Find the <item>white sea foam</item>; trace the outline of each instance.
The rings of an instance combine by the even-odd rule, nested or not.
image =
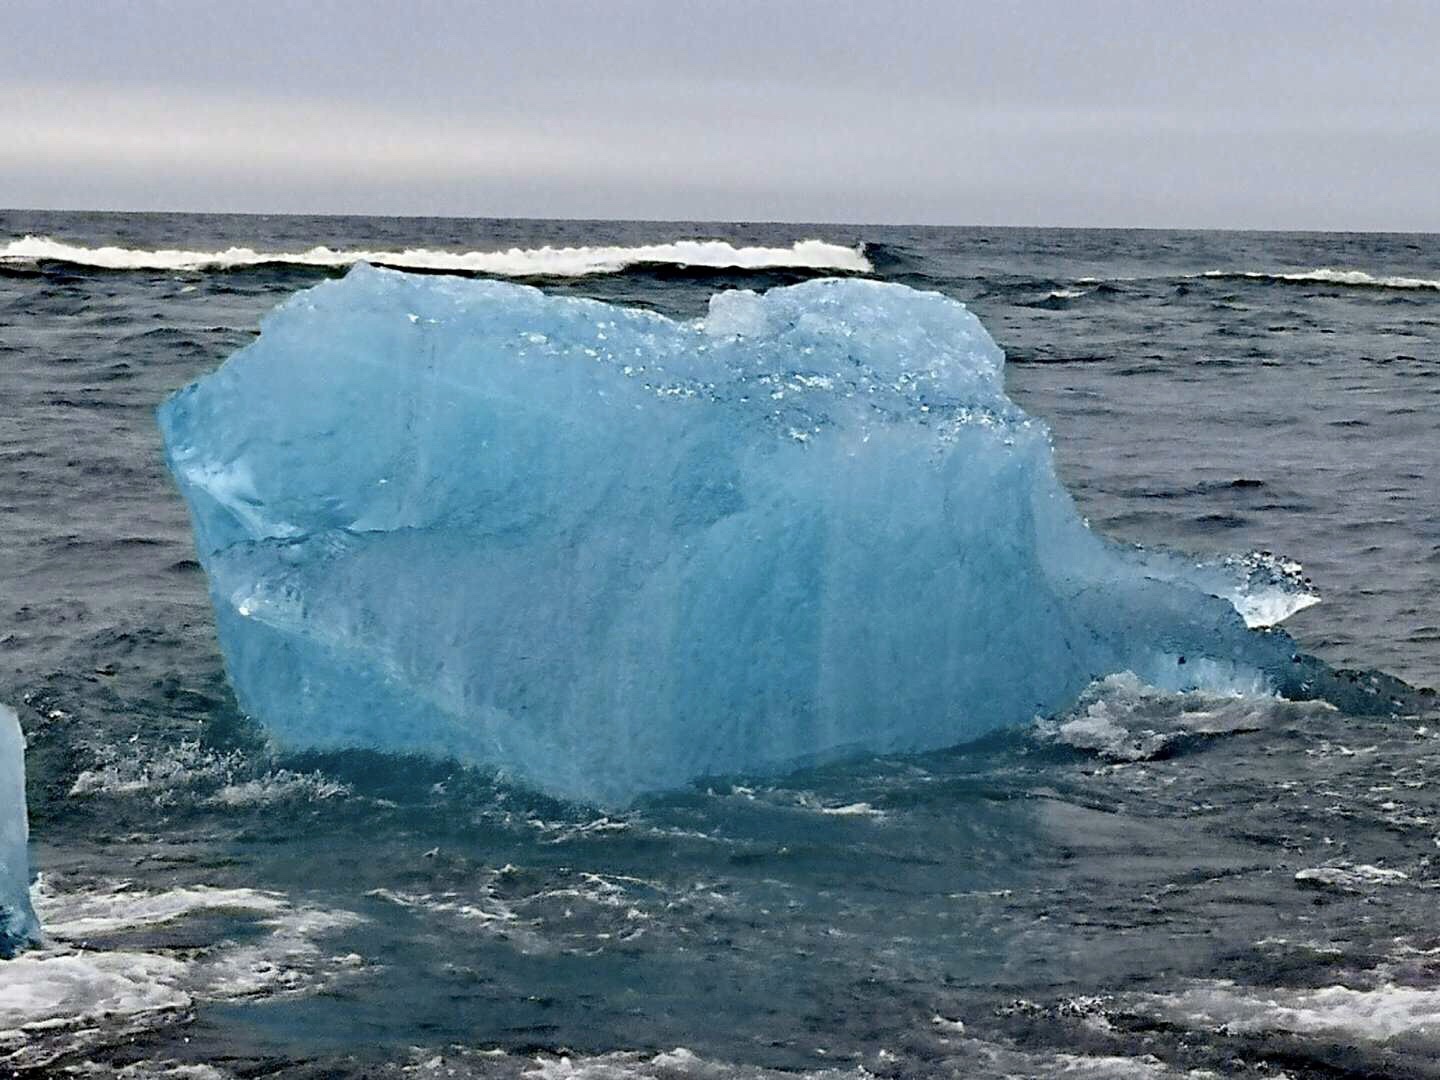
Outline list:
[[[229,999],[308,991],[322,985],[338,974],[354,966],[351,956],[327,956],[315,938],[360,925],[364,920],[353,912],[309,907],[288,907],[259,922],[269,933],[263,938],[249,944],[221,949],[196,968],[207,997]]]
[[[63,1027],[82,1028],[107,1018],[113,1027],[126,1019],[187,1009],[193,998],[180,984],[188,968],[183,961],[150,953],[121,951],[60,954],[47,950],[28,953],[6,963],[0,981],[0,1054],[14,1050],[30,1035],[37,1035]]]
[[[171,922],[197,912],[226,909],[271,914],[285,910],[289,906],[282,895],[245,888],[181,887],[163,892],[136,891],[120,888],[112,891],[88,892],[61,896],[52,892],[42,881],[35,890],[37,908],[47,919],[46,932],[50,937],[77,943],[94,936]]]
[[[429,911],[453,915],[459,918],[485,924],[494,924],[502,926],[515,926],[519,918],[511,907],[495,899],[492,893],[481,897],[465,899],[453,892],[439,894],[415,893],[379,888],[365,894],[403,907],[424,909]]]
[[[484,1077],[488,1080],[756,1080],[870,1080],[877,1075],[902,1076],[913,1074],[959,1076],[971,1080],[1013,1080],[1018,1077],[1064,1077],[1070,1080],[1219,1080],[1216,1073],[1200,1070],[1184,1071],[1171,1068],[1152,1055],[1133,1057],[1031,1051],[962,1036],[941,1039],[923,1059],[881,1047],[870,1061],[791,1071],[704,1057],[682,1046],[656,1054],[619,1051],[597,1054],[540,1054],[528,1059],[496,1049],[478,1050],[454,1047],[404,1066],[399,1074],[419,1080],[460,1080]],[[824,1060],[824,1048],[816,1048],[817,1059]]]
[[[826,803],[807,791],[793,795],[795,805],[803,809],[834,817],[863,817],[881,819],[886,817],[885,811],[873,807],[869,802],[858,801],[849,803]],[[783,804],[790,793],[781,789],[767,789],[767,795],[775,797],[766,801],[775,801]]]
[[[871,1075],[861,1068],[827,1069],[793,1073],[727,1063],[704,1058],[682,1046],[653,1056],[620,1051],[592,1056],[568,1055],[557,1057],[542,1056],[535,1058],[530,1068],[520,1075],[527,1080],[677,1080],[682,1077],[700,1080],[778,1080],[784,1076],[799,1080],[860,1080]]]
[[[823,806],[817,807],[820,813],[832,816],[859,816],[880,818],[885,816],[884,812],[876,809],[867,802],[857,802],[848,804],[832,806]]]
[[[182,1019],[197,1001],[292,993],[316,988],[354,966],[350,958],[327,955],[317,939],[363,921],[353,912],[296,905],[278,892],[194,885],[160,892],[134,889],[124,882],[73,891],[58,889],[41,879],[31,893],[46,922],[46,946],[0,966],[0,1063],[14,1067],[39,1067],[74,1052]],[[125,935],[206,913],[226,913],[265,932],[240,941],[225,939],[199,949],[189,946],[170,951],[146,941],[143,950],[124,946]],[[93,948],[91,940],[102,935],[119,943],[115,948]]]
[[[65,1074],[83,1080],[228,1080],[230,1075],[210,1065],[178,1063],[173,1061],[142,1061],[119,1067],[101,1062],[86,1061],[66,1067]]]
[[[867,273],[874,269],[861,249],[815,239],[797,240],[788,247],[738,246],[723,240],[686,240],[638,246],[593,246],[457,252],[422,248],[399,250],[338,250],[320,246],[303,251],[270,251],[234,246],[223,250],[139,249],[114,246],[89,247],[29,234],[0,245],[0,265],[27,265],[46,260],[102,269],[191,271],[220,270],[275,264],[342,269],[361,262],[403,269],[498,275],[571,277],[618,272],[637,264],[659,264],[726,269],[796,268]]]
[[[1301,283],[1314,283],[1387,289],[1440,291],[1440,279],[1431,279],[1401,276],[1375,275],[1360,270],[1327,268],[1290,272],[1272,272],[1213,270],[1204,272],[1200,277],[1216,279],[1233,279]]]
[[[868,1080],[873,1074],[858,1066],[800,1071],[779,1070],[703,1057],[682,1046],[657,1053],[615,1051],[590,1055],[562,1053],[522,1056],[495,1049],[447,1048],[444,1053],[430,1055],[417,1051],[416,1060],[396,1071],[397,1075],[423,1080],[465,1080],[469,1078],[492,1080],[682,1080]]]
[[[239,751],[217,752],[202,747],[198,740],[183,739],[160,748],[153,757],[124,754],[118,746],[97,748],[98,762],[78,774],[68,794],[73,798],[104,796],[147,798],[162,807],[181,801],[216,804],[232,808],[273,805],[284,802],[317,802],[352,795],[351,787],[317,772],[299,773],[282,767],[255,774],[255,763]]]
[[[1352,865],[1344,864],[1309,868],[1298,871],[1294,876],[1296,882],[1306,886],[1344,892],[1361,893],[1373,887],[1401,884],[1409,880],[1409,875],[1400,870],[1378,867],[1366,864]]]
[[[231,807],[254,806],[265,806],[288,801],[317,801],[348,796],[352,790],[348,785],[325,777],[318,773],[301,774],[285,769],[277,769],[258,778],[225,785],[209,801]]]
[[[1229,1034],[1251,1034],[1274,1031],[1334,1039],[1339,1038],[1382,1041],[1400,1036],[1440,1036],[1440,989],[1426,989],[1386,984],[1370,989],[1355,989],[1339,985],[1312,989],[1247,988],[1225,980],[1198,983],[1178,993],[1149,997],[1150,1007],[1168,1021]]]

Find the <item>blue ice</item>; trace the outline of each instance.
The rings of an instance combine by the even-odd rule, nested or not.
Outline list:
[[[1002,351],[962,303],[899,285],[852,279],[716,294],[704,320],[686,321],[501,282],[406,274],[363,267],[294,296],[266,317],[260,338],[160,408],[169,464],[188,503],[237,700],[285,749],[358,747],[459,758],[559,797],[612,806],[707,775],[764,771],[859,752],[908,752],[950,746],[1066,707],[1094,678],[1128,670],[1159,686],[1270,687],[1292,654],[1288,637],[1249,629],[1239,610],[1285,614],[1308,599],[1286,579],[1250,564],[1207,563],[1115,545],[1091,533],[1056,477],[1048,430],[1005,396]]]
[[[39,939],[39,925],[31,905],[29,892],[28,829],[25,783],[25,740],[15,710],[0,704],[0,956],[10,957],[19,949]]]

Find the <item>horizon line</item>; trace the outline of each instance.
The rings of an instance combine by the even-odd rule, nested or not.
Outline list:
[[[384,213],[369,211],[270,211],[24,207],[0,207],[0,214],[107,214],[145,216],[178,215],[220,217],[366,218],[412,220],[475,221],[506,221],[672,225],[754,225],[838,228],[900,228],[1026,230],[1105,232],[1195,232],[1285,234],[1440,236],[1440,229],[1258,227],[1254,226],[1022,224],[1014,223],[940,223],[916,221],[838,221],[750,218],[743,219],[705,218],[489,215],[445,213]]]

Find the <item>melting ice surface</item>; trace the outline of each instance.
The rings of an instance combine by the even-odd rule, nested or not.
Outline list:
[[[0,704],[0,956],[10,956],[20,948],[37,940],[39,936],[39,926],[32,908],[29,892],[28,827],[25,786],[24,738],[15,709]]]
[[[760,771],[858,751],[899,752],[945,747],[1067,707],[1094,678],[1126,670],[1159,687],[1284,691],[1297,680],[1287,636],[1248,628],[1314,601],[1280,564],[1240,560],[1207,563],[1114,545],[1091,533],[1056,478],[1047,429],[1005,397],[1002,352],[965,306],[937,294],[867,280],[820,280],[765,293],[718,293],[705,320],[689,322],[500,282],[411,275],[363,267],[293,297],[264,320],[262,337],[161,407],[169,463],[191,510],[200,558],[209,577],[222,647],[239,702],[285,747],[359,747],[447,756],[488,767],[557,796],[610,805],[710,774]]]

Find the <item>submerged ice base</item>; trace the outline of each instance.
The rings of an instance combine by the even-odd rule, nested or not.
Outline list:
[[[22,948],[39,940],[39,925],[31,905],[28,854],[28,822],[25,785],[25,741],[16,710],[0,704],[0,957],[9,957]]]
[[[705,320],[694,323],[505,283],[412,275],[362,267],[292,298],[264,320],[262,337],[161,407],[169,464],[189,506],[237,699],[286,748],[358,747],[446,756],[485,766],[556,796],[611,805],[710,774],[765,770],[855,752],[943,748],[1066,707],[1092,679],[1127,670],[1160,687],[1218,685],[1280,690],[1292,676],[1289,638],[1249,629],[1237,608],[1272,620],[1313,600],[1283,573],[1248,563],[1206,563],[1114,545],[1090,533],[1056,478],[1047,430],[1004,396],[1003,355],[972,313],[947,297],[867,280],[821,280],[765,293],[718,293]]]

